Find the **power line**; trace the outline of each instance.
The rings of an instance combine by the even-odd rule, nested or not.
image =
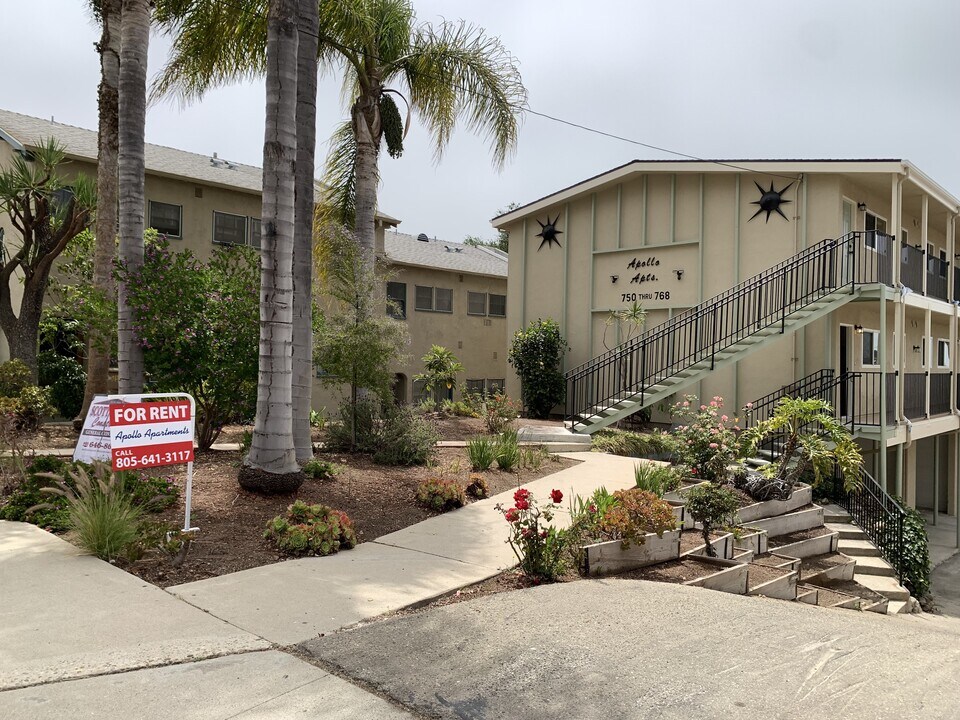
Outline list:
[[[510,103],[510,107],[516,111],[535,116],[582,131],[697,162],[711,164],[749,173],[792,180],[798,177],[754,169],[719,160],[708,159],[623,136],[535,110],[526,105]],[[383,62],[382,58],[362,48],[352,48],[323,33],[303,33],[329,44],[340,50],[360,55],[378,62]],[[224,0],[222,4],[250,16],[265,20],[264,16],[250,7],[243,6]],[[494,100],[490,96],[459,84],[454,84],[460,91],[487,100]],[[435,79],[447,80],[434,75]]]

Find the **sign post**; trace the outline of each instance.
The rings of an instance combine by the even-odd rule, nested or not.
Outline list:
[[[195,401],[191,395],[183,393],[150,393],[133,395],[113,395],[106,398],[109,410],[109,451],[113,471],[138,470],[153,467],[182,464],[187,464],[187,479],[185,493],[185,512],[183,532],[197,531],[190,525],[194,452],[193,443],[195,432]]]

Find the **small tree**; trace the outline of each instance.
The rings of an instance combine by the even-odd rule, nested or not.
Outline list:
[[[0,213],[6,213],[20,238],[6,238],[0,228],[0,244],[2,251],[0,262],[0,326],[7,340],[11,358],[20,359],[30,368],[33,379],[37,379],[38,335],[43,303],[48,287],[52,265],[74,239],[91,224],[96,203],[95,188],[88,178],[79,174],[69,186],[58,170],[65,160],[65,150],[55,139],[48,139],[32,152],[29,159],[15,154],[8,169],[0,173]],[[22,295],[19,308],[14,308],[13,283],[22,283]]]
[[[516,332],[507,358],[521,380],[522,401],[530,418],[547,419],[552,408],[565,399],[565,381],[560,369],[561,360],[567,348],[558,325],[553,319],[539,319],[527,327]]]
[[[250,418],[254,412],[258,371],[259,263],[255,251],[247,248],[218,248],[208,263],[201,262],[188,250],[173,253],[165,239],[147,245],[143,266],[130,272],[121,266],[119,273],[129,286],[135,336],[143,349],[149,390],[159,392],[189,392],[197,401],[197,439],[200,449],[209,449],[226,423]]]
[[[709,557],[716,557],[716,552],[711,543],[710,535],[714,528],[732,525],[736,524],[736,514],[739,507],[739,501],[737,495],[726,487],[712,483],[704,483],[693,488],[686,493],[685,502],[685,507],[694,519],[702,524],[702,533],[706,546],[706,552]]]
[[[837,419],[830,404],[823,399],[782,398],[770,418],[745,431],[741,437],[742,455],[752,455],[761,441],[768,436],[775,435],[783,438],[782,451],[777,461],[763,468],[763,473],[769,479],[793,486],[805,477],[812,476],[815,485],[832,476],[835,469],[841,474],[846,490],[852,490],[859,486],[862,456],[849,431]]]
[[[315,316],[314,341],[314,363],[324,372],[320,380],[327,386],[338,387],[349,383],[354,431],[356,427],[356,406],[362,390],[375,393],[385,405],[392,402],[392,385],[394,377],[389,368],[402,359],[403,350],[409,342],[406,324],[387,315],[386,274],[380,269],[371,270],[363,260],[363,252],[344,229],[329,224],[322,227],[318,239],[318,256],[324,260],[318,280],[323,301]]]
[[[464,371],[464,367],[449,349],[436,345],[432,345],[430,350],[422,358],[425,368],[425,372],[415,376],[414,380],[424,382],[424,388],[433,395],[436,409],[440,408],[440,397],[437,391],[448,390],[454,390],[457,384],[456,375]]]
[[[646,312],[640,303],[635,301],[630,305],[623,309],[611,310],[605,322],[603,340],[604,347],[608,350],[612,347],[608,344],[607,331],[611,328],[616,328],[616,339],[614,345],[628,342],[638,335],[645,325],[646,319]]]

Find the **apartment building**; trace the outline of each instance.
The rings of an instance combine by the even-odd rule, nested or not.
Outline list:
[[[502,386],[506,371],[505,299],[506,295],[506,254],[487,248],[475,248],[397,233],[384,234],[388,228],[395,228],[401,221],[379,212],[376,221],[377,254],[395,268],[389,292],[403,306],[411,337],[410,357],[396,368],[396,398],[401,401],[414,400],[419,390],[414,387],[412,377],[422,370],[421,356],[435,343],[454,349],[467,369],[465,388],[475,389]],[[212,155],[207,156],[162,146],[146,144],[145,224],[166,236],[173,248],[189,248],[199,259],[208,259],[216,246],[259,245],[262,169]],[[96,178],[97,132],[53,121],[0,110],[0,168],[6,167],[15,154],[26,156],[42,141],[53,136],[65,147],[68,161],[62,170],[67,179],[82,174]],[[314,407],[331,409],[337,402],[335,395],[317,379],[314,388]],[[0,228],[4,228],[7,247],[15,245],[17,235],[6,216],[0,215]],[[10,357],[6,341],[0,332],[0,360]],[[15,293],[20,284],[13,279]]]
[[[955,233],[960,201],[908,161],[897,159],[844,160],[634,161],[535,201],[494,219],[493,226],[510,232],[507,335],[541,316],[558,320],[568,344],[566,416],[573,430],[590,433],[647,407],[664,420],[663,409],[686,393],[723,397],[734,412],[750,401],[768,409],[783,394],[826,396],[863,446],[866,469],[887,492],[902,497],[908,505],[956,516],[960,466],[960,424],[956,362],[960,272]],[[607,351],[603,337],[611,312],[639,301],[649,314],[643,335]],[[508,373],[507,387],[511,395],[519,391],[518,378]]]

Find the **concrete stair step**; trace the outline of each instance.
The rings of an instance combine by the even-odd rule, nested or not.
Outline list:
[[[881,553],[871,541],[864,539],[849,539],[841,538],[838,547],[839,551],[847,555],[857,557],[881,557]]]
[[[855,572],[854,579],[860,584],[886,597],[891,601],[904,602],[908,601],[910,597],[909,591],[898,583],[895,577],[891,577],[867,574],[863,574],[859,572],[859,561]]]
[[[832,531],[839,533],[841,540],[859,540],[866,539],[866,535],[858,526],[848,523],[825,522],[825,526]],[[825,519],[826,517],[826,509],[825,511]]]
[[[880,557],[860,556],[856,558],[856,564],[855,573],[859,575],[865,575],[884,576],[894,578],[896,577],[896,572],[887,562]]]
[[[825,523],[852,523],[852,516],[844,509],[832,503],[824,506],[824,515]]]

